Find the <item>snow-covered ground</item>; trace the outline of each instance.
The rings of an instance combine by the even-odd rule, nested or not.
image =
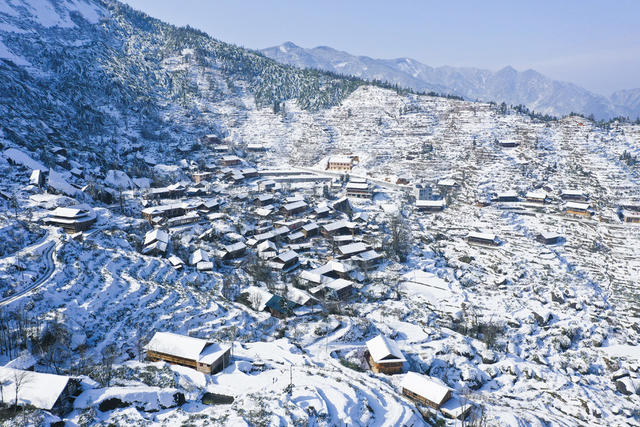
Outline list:
[[[230,82],[216,60],[206,67],[193,63],[193,49],[162,61],[163,72],[182,74],[199,88],[198,96],[160,110],[159,119],[172,125],[170,142],[139,145],[140,127],[137,114],[108,141],[102,137],[87,141],[117,154],[105,169],[89,155],[58,154],[51,162],[53,179],[41,189],[28,184],[32,168],[44,168],[42,153],[0,135],[3,146],[0,157],[0,321],[23,347],[10,346],[0,333],[0,363],[9,362],[26,349],[37,357],[36,370],[71,375],[82,379],[82,392],[64,419],[73,423],[236,425],[420,425],[427,422],[400,390],[401,376],[373,375],[364,358],[365,342],[381,332],[396,341],[407,358],[405,369],[437,377],[453,389],[456,397],[476,403],[488,425],[638,425],[640,421],[639,371],[640,225],[621,222],[617,213],[620,200],[639,198],[639,167],[625,161],[624,153],[640,156],[640,125],[614,124],[607,130],[576,116],[546,123],[488,104],[405,94],[373,86],[361,86],[337,106],[317,111],[303,110],[292,100],[278,108],[258,108],[245,81]],[[301,268],[289,274],[275,274],[270,288],[248,272],[254,248],[236,262],[221,259],[223,246],[252,236],[246,230],[271,225],[282,216],[259,217],[252,199],[262,193],[253,177],[233,184],[218,167],[206,194],[223,202],[219,213],[192,224],[171,227],[167,255],[142,255],[142,242],[152,226],[139,214],[144,207],[178,200],[147,201],[148,190],[133,188],[191,182],[192,165],[220,162],[213,145],[190,146],[213,128],[244,162],[239,168],[286,169],[321,172],[328,155],[345,154],[359,157],[353,175],[367,177],[376,188],[373,200],[352,200],[355,213],[365,214],[359,238],[386,256],[378,268],[356,270],[353,298],[334,306],[296,308],[296,315],[282,320],[256,310],[240,294],[251,286],[282,294],[294,285],[301,270],[311,270],[336,257],[335,247],[323,237],[312,238],[308,247],[299,247]],[[170,331],[234,345],[231,364],[215,376],[142,358],[141,346],[156,331]],[[71,235],[41,221],[55,207],[68,207],[82,201],[93,205],[98,219],[88,231]],[[274,204],[279,207],[287,196],[302,196],[312,208],[338,200],[345,188],[304,183],[278,186]],[[447,200],[443,212],[425,214],[415,209],[410,188],[390,179],[399,176],[429,186]],[[559,191],[569,189],[586,192],[595,214],[588,219],[565,215]],[[495,192],[547,191],[550,200],[545,206],[492,202]],[[389,249],[390,224],[397,211],[404,219],[408,249],[406,260],[395,259]],[[174,254],[187,264],[194,250],[203,249],[212,260],[212,272],[187,265],[178,271],[167,258]],[[501,244],[489,247],[466,242],[468,232],[494,233]],[[32,10],[40,25],[75,25],[62,11],[55,22]],[[212,404],[202,402],[205,392],[234,397],[232,403]],[[557,232],[564,240],[549,246],[535,240],[541,232]],[[453,178],[460,186],[447,192],[436,185],[443,178]],[[92,23],[96,18],[80,1],[72,3]],[[263,144],[268,151],[249,154],[247,144]],[[517,140],[519,147],[503,149],[497,141]],[[277,251],[289,248],[285,238],[273,239]],[[350,217],[333,209],[327,222]],[[121,170],[136,162],[146,163],[146,168]],[[297,217],[312,220],[310,210]],[[139,47],[134,42],[129,47],[133,56]]]

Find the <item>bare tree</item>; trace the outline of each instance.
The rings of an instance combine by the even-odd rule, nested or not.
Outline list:
[[[0,379],[0,407],[4,405],[4,387],[9,385],[12,383],[7,379]]]
[[[409,253],[411,245],[412,237],[410,229],[400,211],[398,211],[396,215],[392,216],[389,221],[390,244],[389,249],[390,255],[396,256],[400,262],[405,262]]]
[[[113,364],[117,356],[117,352],[115,344],[108,344],[102,352],[102,355],[100,367],[100,381],[103,386],[109,387],[113,376]]]
[[[17,411],[19,395],[21,389],[27,384],[31,381],[30,372],[21,370],[15,370],[13,378],[14,379],[15,395],[14,405]]]
[[[249,299],[249,301],[254,309],[254,310],[258,311],[262,302],[262,296],[259,292],[256,292],[252,293]]]

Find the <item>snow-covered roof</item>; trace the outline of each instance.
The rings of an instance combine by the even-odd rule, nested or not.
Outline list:
[[[489,233],[473,232],[469,232],[466,238],[470,238],[484,240],[494,241],[497,239],[496,238],[495,234]]]
[[[144,243],[144,247],[156,241],[167,243],[169,240],[169,236],[167,232],[163,230],[159,229],[155,229],[146,233]]]
[[[258,252],[263,252],[269,250],[276,250],[277,248],[276,244],[269,240],[266,240],[258,244],[257,248]]]
[[[177,267],[182,265],[185,263],[180,258],[174,255],[171,255],[168,259],[172,266]]]
[[[143,349],[156,352],[180,357],[191,360],[199,360],[200,355],[209,342],[205,340],[169,332],[156,332],[151,340]]]
[[[146,245],[145,245],[142,251],[142,254],[148,254],[154,251],[162,252],[162,253],[166,252],[168,243],[167,242],[157,241],[152,241],[154,242]]]
[[[328,162],[331,163],[349,163],[349,165],[352,161],[352,158],[348,156],[337,155],[335,156],[329,157]]]
[[[233,244],[224,246],[224,250],[230,253],[240,251],[246,249],[246,245],[242,242],[238,242]]]
[[[346,255],[362,252],[363,252],[369,249],[368,245],[362,242],[356,242],[354,243],[342,246],[341,245],[338,249],[341,254]]]
[[[542,238],[549,240],[550,239],[554,239],[562,237],[560,234],[554,232],[544,231],[539,234],[543,237]]]
[[[307,206],[307,203],[303,201],[297,201],[295,202],[289,203],[284,205],[283,208],[287,211],[295,210],[298,209],[303,208]]]
[[[363,261],[371,261],[377,259],[382,258],[382,254],[379,253],[374,250],[369,250],[358,254],[355,258],[355,259]]]
[[[51,216],[60,218],[73,219],[78,219],[86,217],[91,213],[89,209],[76,208],[64,207],[58,207],[53,211],[51,212]]]
[[[209,257],[207,253],[202,249],[196,249],[192,254],[190,258],[190,264],[193,265],[197,264],[202,261],[207,262],[209,261]]]
[[[396,343],[392,340],[382,335],[378,335],[378,336],[366,342],[367,348],[374,362],[379,363],[390,363],[405,362],[406,360]]]
[[[587,203],[573,202],[569,202],[565,204],[567,209],[585,210],[585,211],[589,209],[591,204]]]
[[[356,224],[346,220],[340,220],[325,225],[323,226],[324,230],[325,230],[329,232],[337,230],[344,227],[348,228],[352,228],[356,227]]]
[[[205,347],[200,356],[199,362],[204,363],[208,365],[212,364],[222,357],[226,352],[230,350],[230,345],[220,344],[215,343],[211,343]]]
[[[354,282],[344,279],[340,278],[338,279],[332,280],[324,284],[324,286],[331,289],[335,291],[339,291],[346,288],[351,287],[353,286]]]
[[[367,190],[369,189],[369,185],[366,183],[349,182],[348,184],[347,182],[346,189],[349,190]]]
[[[451,390],[437,379],[413,372],[407,372],[404,377],[401,383],[401,387],[414,393],[438,405],[443,404],[448,394]]]
[[[583,197],[587,196],[580,190],[566,189],[568,190],[563,190],[561,191],[561,195],[566,196]]]
[[[640,218],[640,212],[630,211],[632,210],[623,209],[622,212],[623,217],[626,218]]]
[[[69,377],[65,376],[21,370],[4,367],[0,367],[0,382],[4,383],[3,388],[3,392],[1,397],[4,403],[9,405],[14,404],[16,383],[16,377],[18,377],[20,383],[18,387],[18,404],[23,405],[28,404],[40,409],[51,410],[68,383]]]
[[[273,208],[271,207],[262,207],[255,210],[255,213],[259,216],[265,217],[273,213]]]
[[[283,253],[279,254],[276,258],[282,262],[285,263],[290,261],[298,257],[298,254],[294,251],[290,250]]]
[[[442,207],[446,204],[445,200],[417,200],[416,203],[416,207],[420,208],[421,207]]]
[[[439,186],[443,186],[447,187],[454,186],[457,184],[455,180],[451,179],[443,179],[437,182],[438,187]]]
[[[500,198],[516,198],[518,197],[518,193],[514,190],[509,190],[507,191],[501,192],[497,194],[497,197]]]
[[[308,231],[312,231],[317,229],[320,227],[314,222],[306,224],[303,227],[302,225],[302,229],[308,232]]]
[[[213,263],[209,261],[201,261],[196,264],[196,269],[199,271],[209,271],[213,270]]]
[[[547,196],[546,192],[542,191],[532,191],[526,193],[525,197],[529,199],[545,199]]]

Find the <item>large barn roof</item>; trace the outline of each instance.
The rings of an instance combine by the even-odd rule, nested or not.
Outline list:
[[[425,398],[429,401],[440,405],[444,402],[450,389],[436,379],[413,372],[407,372],[402,380],[401,387],[418,395]]]
[[[5,403],[10,405],[14,403],[15,395],[16,376],[20,383],[18,389],[18,404],[23,405],[28,404],[40,409],[51,410],[68,383],[69,377],[65,376],[0,367],[0,382],[4,382],[2,398]]]
[[[156,352],[170,355],[192,360],[199,360],[201,352],[209,342],[205,340],[197,338],[176,334],[169,332],[156,332],[150,342],[145,346],[145,350],[150,350]]]

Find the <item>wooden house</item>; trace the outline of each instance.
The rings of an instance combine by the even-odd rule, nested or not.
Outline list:
[[[321,229],[322,234],[327,238],[339,235],[353,235],[357,234],[358,229],[357,224],[346,220],[340,220],[327,224],[323,225]]]
[[[153,361],[165,361],[169,363],[190,367],[206,374],[213,374],[222,370],[229,364],[231,347],[228,345],[222,345],[207,340],[166,332],[156,332],[151,340],[144,348],[146,352],[147,358]]]
[[[407,372],[404,377],[401,383],[402,393],[415,401],[437,410],[451,398],[452,394],[452,390],[443,384],[439,380],[413,372]]]
[[[437,212],[441,211],[445,208],[446,204],[445,200],[417,200],[415,206],[417,210],[425,212]]]
[[[494,201],[499,202],[517,202],[519,201],[519,197],[517,192],[512,190],[503,192],[497,194],[494,200]]]
[[[572,201],[585,202],[590,198],[586,194],[579,190],[562,190],[561,193],[561,198],[566,201]]]
[[[220,164],[227,167],[232,166],[238,165],[241,163],[241,159],[238,157],[234,155],[230,155],[228,156],[223,156],[220,160]]]
[[[495,235],[490,233],[471,232],[467,235],[466,239],[469,243],[473,243],[477,244],[486,245],[497,246],[499,243]]]
[[[593,211],[589,203],[575,202],[568,202],[565,206],[565,213],[569,215],[575,215],[579,216],[590,217],[593,215]]]
[[[182,184],[176,183],[165,187],[150,188],[147,194],[146,193],[146,198],[151,199],[174,199],[179,198],[184,196],[186,188]]]
[[[296,306],[296,303],[278,295],[274,295],[265,303],[265,308],[273,317],[280,318],[285,318],[291,315]]]
[[[291,216],[299,214],[307,210],[308,205],[305,201],[299,200],[283,205],[280,210],[281,213],[287,216]]]
[[[153,206],[142,209],[141,213],[144,218],[147,219],[150,223],[154,222],[154,218],[170,218],[177,217],[185,215],[186,211],[185,206],[181,203],[172,203],[163,205]]]
[[[314,222],[303,225],[300,230],[306,238],[308,238],[317,235],[320,228],[315,222]]]
[[[258,176],[259,174],[257,169],[253,168],[243,168],[245,169],[241,169],[240,172],[245,178],[254,178]]]
[[[262,144],[251,143],[247,145],[247,151],[252,152],[260,152],[267,151],[267,147],[266,146]]]
[[[18,406],[28,406],[47,411],[59,416],[63,416],[73,410],[73,401],[81,390],[80,381],[68,376],[37,372],[6,367],[0,367],[0,384],[2,384],[2,393],[0,397],[0,404],[11,406],[15,404],[16,396]],[[15,385],[18,379],[19,384]]]
[[[623,209],[621,212],[621,217],[623,222],[628,223],[640,223],[640,212],[629,210]]]
[[[85,205],[79,205],[75,207],[59,207],[52,211],[44,220],[45,223],[50,225],[62,227],[65,231],[74,233],[87,230],[96,222],[97,218],[95,212],[89,207]]]
[[[310,270],[306,270],[301,273],[299,277],[303,280],[310,284],[315,285],[326,283],[334,279],[342,278],[343,279],[348,279],[351,273],[355,268],[350,264],[332,260],[320,267]]]
[[[369,250],[358,254],[358,255],[350,259],[360,266],[360,267],[369,268],[376,265],[380,263],[384,257],[379,253],[374,250]]]
[[[382,335],[379,335],[374,338],[366,342],[368,362],[372,370],[376,373],[393,374],[397,374],[402,372],[406,361],[400,349],[394,341]]]
[[[546,192],[542,191],[531,191],[526,193],[525,198],[528,203],[531,203],[544,204],[548,202],[548,196]]]
[[[503,141],[498,141],[498,145],[501,147],[506,148],[512,148],[517,147],[520,145],[519,142],[518,142],[514,140],[501,140]]]
[[[169,240],[169,235],[166,231],[159,229],[155,229],[150,231],[145,234],[145,239],[143,245],[142,254],[151,255],[158,255],[166,253]]]
[[[192,173],[192,179],[195,183],[199,183],[210,179],[215,175],[211,172],[207,171],[201,171],[197,172]]]
[[[168,260],[174,269],[178,270],[182,269],[184,265],[184,261],[175,255],[171,255],[168,259]]]
[[[324,218],[328,216],[330,212],[329,208],[325,203],[314,208],[313,213],[314,214],[316,218]]]
[[[262,207],[269,205],[274,202],[274,196],[271,194],[261,194],[254,198],[254,204],[255,204]]]
[[[356,242],[350,244],[338,247],[339,259],[347,259],[369,250],[371,247],[363,242]]]
[[[289,272],[295,269],[299,264],[299,257],[297,253],[293,250],[289,250],[275,256],[272,261],[272,266],[278,270],[285,272]]]
[[[347,300],[353,293],[353,282],[342,278],[331,280],[309,289],[309,291],[314,297],[323,298],[330,298],[342,301]]]
[[[550,232],[542,232],[536,236],[536,240],[541,243],[546,244],[556,244],[560,242],[563,238],[562,236],[556,233]]]
[[[326,169],[332,171],[341,171],[346,172],[351,171],[353,164],[353,158],[349,156],[331,156],[328,160]]]
[[[448,178],[446,179],[438,180],[437,185],[441,190],[445,190],[446,191],[455,189],[459,187],[459,185],[454,179]]]
[[[345,192],[346,197],[370,199],[372,196],[372,192],[368,183],[364,182],[349,182],[346,186],[346,194]]]
[[[242,242],[238,242],[233,244],[224,246],[224,252],[223,259],[226,260],[237,258],[241,256],[245,253],[246,249],[246,245]]]

